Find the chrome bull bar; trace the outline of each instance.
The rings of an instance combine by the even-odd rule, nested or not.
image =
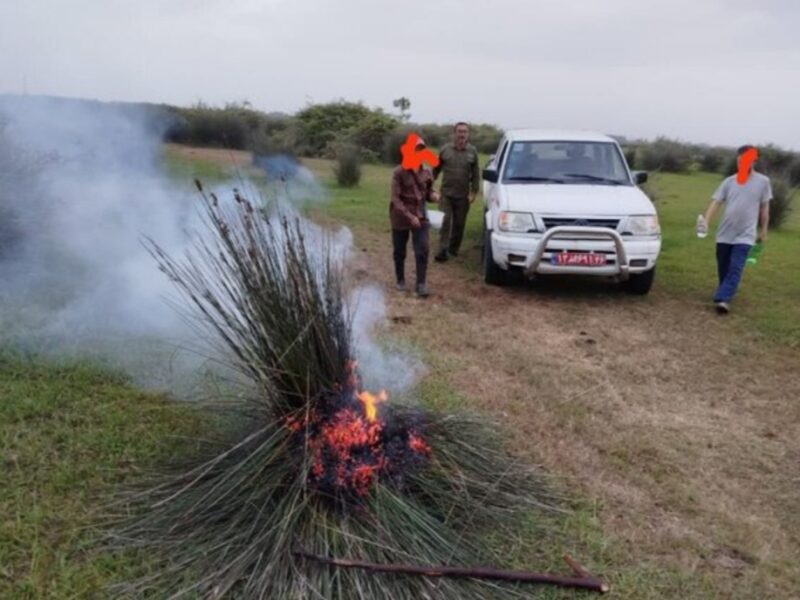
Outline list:
[[[602,227],[558,226],[546,231],[540,241],[533,255],[523,270],[527,276],[534,276],[538,270],[549,241],[555,238],[565,238],[579,241],[594,240],[610,240],[615,244],[616,258],[616,265],[610,265],[604,268],[611,271],[608,275],[617,276],[624,280],[629,278],[629,268],[627,256],[622,237],[616,230]],[[557,272],[564,273],[577,272],[581,267],[566,267],[554,267],[548,271],[552,273]]]

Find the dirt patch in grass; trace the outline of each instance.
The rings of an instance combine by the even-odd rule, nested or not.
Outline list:
[[[605,532],[625,546],[630,562],[652,562],[698,575],[712,575],[722,597],[792,597],[800,583],[800,571],[794,561],[800,553],[800,503],[796,492],[800,479],[800,351],[769,344],[756,335],[743,336],[707,307],[656,291],[645,299],[627,296],[615,286],[594,281],[550,281],[504,288],[484,286],[471,264],[478,262],[477,249],[470,249],[465,259],[431,267],[429,281],[434,295],[425,302],[393,291],[388,233],[357,231],[359,254],[357,267],[365,278],[385,284],[390,307],[389,330],[417,344],[427,352],[431,377],[443,380],[468,399],[469,405],[507,421],[514,445],[597,504]]]

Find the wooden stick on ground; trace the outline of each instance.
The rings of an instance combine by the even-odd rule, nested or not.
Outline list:
[[[340,568],[361,569],[374,572],[424,576],[430,577],[471,578],[554,585],[561,587],[581,589],[603,593],[608,592],[610,588],[604,581],[591,575],[584,567],[567,554],[564,559],[574,572],[575,576],[564,576],[531,572],[503,570],[485,567],[424,566],[402,564],[381,564],[327,557],[313,554],[297,549],[293,554],[304,559]]]

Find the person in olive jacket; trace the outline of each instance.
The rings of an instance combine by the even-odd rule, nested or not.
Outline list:
[[[440,231],[439,251],[435,258],[439,262],[444,262],[450,257],[458,254],[464,233],[468,212],[478,193],[481,178],[478,153],[475,147],[468,143],[469,137],[469,127],[467,123],[459,122],[454,126],[454,141],[443,146],[439,155],[439,164],[433,169],[434,180],[442,173],[441,197],[440,207],[444,213],[443,225]]]
[[[429,222],[427,218],[426,202],[438,202],[439,196],[433,188],[433,175],[428,168],[421,164],[417,169],[406,169],[401,165],[395,168],[392,177],[390,209],[390,218],[392,230],[393,253],[397,290],[406,291],[405,274],[405,262],[407,245],[410,236],[412,242],[416,265],[416,295],[422,298],[429,296],[426,280],[429,250]],[[424,141],[420,139],[415,146],[417,150],[426,148]]]

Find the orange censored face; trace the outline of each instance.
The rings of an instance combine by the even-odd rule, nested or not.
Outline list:
[[[758,151],[754,147],[744,152],[739,159],[739,163],[737,175],[737,183],[741,184],[745,184],[748,180],[750,176],[750,172],[753,165],[758,159]]]
[[[433,167],[438,166],[439,162],[438,156],[433,152],[427,148],[417,149],[417,146],[421,140],[420,136],[415,133],[410,133],[407,138],[405,143],[401,146],[402,160],[402,167],[405,169],[414,170],[419,168],[423,163],[427,163]]]

